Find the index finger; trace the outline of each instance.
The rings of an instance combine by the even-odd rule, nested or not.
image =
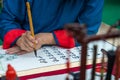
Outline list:
[[[32,35],[30,31],[27,31],[26,34],[26,38],[30,41],[34,43],[35,41],[35,39]]]

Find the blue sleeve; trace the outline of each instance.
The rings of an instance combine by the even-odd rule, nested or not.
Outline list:
[[[9,30],[17,29],[21,29],[21,26],[23,22],[25,15],[25,0],[11,0],[13,1],[9,0],[3,0],[3,6],[0,16],[0,37],[3,41],[5,39],[3,39],[7,32],[11,31]]]
[[[26,12],[25,8],[26,10],[25,4],[25,0],[11,0],[13,1],[9,0],[3,0],[3,6],[0,16],[0,37],[3,41],[3,48],[6,49],[10,47],[12,43],[13,44],[14,43],[16,39],[22,35],[22,33],[26,32],[25,31],[21,29],[23,28],[21,27],[24,21],[25,17],[25,10]]]
[[[86,0],[85,4],[87,5],[84,5],[84,10],[83,8],[82,14],[81,12],[78,18],[79,23],[81,24],[85,23],[87,26],[87,31],[88,35],[91,35],[96,34],[100,26],[102,19],[102,12],[104,1],[105,0]],[[76,42],[76,46],[79,46],[79,44],[80,43]]]
[[[104,1],[105,0],[86,0],[85,4],[86,2],[86,5],[84,7],[83,12],[82,10],[82,14],[81,12],[78,18],[78,20],[80,24],[85,23],[87,26],[87,30],[89,35],[96,34],[100,26],[102,19],[102,12]]]

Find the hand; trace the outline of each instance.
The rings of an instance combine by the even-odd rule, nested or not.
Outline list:
[[[34,45],[34,41],[33,40],[31,42],[27,42],[26,44],[24,44],[26,42],[24,41],[26,38],[24,39],[25,35],[30,34],[30,32],[28,32],[22,35],[20,38],[19,41],[17,41],[17,46],[14,46],[14,47],[7,49],[6,53],[8,53],[8,54],[13,54],[16,53],[16,54],[25,54],[25,53],[32,52],[34,48],[33,46],[29,47],[32,48],[32,50],[29,50],[27,51],[28,50],[23,48],[26,44],[29,45],[31,44],[31,45]],[[52,45],[52,44],[55,44],[55,42],[52,33],[40,33],[35,35],[35,41],[37,41],[37,44],[36,44],[36,51],[37,49],[41,48],[42,45],[45,45],[46,43],[48,46],[49,44]],[[29,38],[31,40],[32,37],[31,38]],[[30,43],[30,44],[27,44],[27,43]],[[30,37],[31,35],[28,36]],[[18,46],[19,44],[20,46]],[[33,41],[33,42],[32,42]],[[22,43],[23,42],[23,43]],[[23,46],[23,47],[22,47]]]
[[[23,33],[21,37],[17,40],[16,44],[19,48],[20,47],[21,50],[29,52],[35,51],[34,50],[35,47],[34,44],[37,44],[37,40],[34,39],[36,38],[33,38],[30,31],[25,31],[27,32]]]
[[[13,47],[6,50],[6,53],[11,54],[18,54],[19,55],[27,53],[27,51],[21,50],[20,47],[16,46]]]

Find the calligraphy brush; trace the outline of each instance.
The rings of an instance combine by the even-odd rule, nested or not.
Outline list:
[[[32,21],[32,17],[31,13],[30,4],[29,2],[26,2],[27,9],[29,22],[31,34],[33,38],[34,36],[35,38],[33,25]],[[34,43],[34,53],[37,58],[37,51],[35,50],[36,46],[36,43]]]
[[[97,45],[94,45],[94,46],[93,59],[92,70],[91,75],[92,73],[91,80],[95,80],[95,71],[96,63],[97,51]]]

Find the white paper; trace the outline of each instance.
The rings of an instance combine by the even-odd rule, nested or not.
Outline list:
[[[35,68],[39,68],[41,67],[55,65],[60,64],[64,64],[66,63],[66,59],[68,55],[67,56],[68,51],[68,49],[63,48],[55,46],[48,46],[44,47],[40,48],[42,49],[37,50],[37,56],[39,57],[35,57],[34,52],[25,54],[23,55],[10,55],[5,53],[5,50],[1,49],[0,50],[0,73],[3,74],[6,72],[7,66],[9,64],[11,64],[14,68],[17,71],[30,70]],[[99,45],[98,46],[97,58],[101,58],[102,54],[101,50],[100,52],[101,48],[107,49],[105,50],[115,49],[115,47],[114,47],[110,44],[106,42],[99,41],[99,42],[90,43],[88,47],[88,52],[87,59],[92,59],[93,49],[93,45],[95,44]],[[70,60],[71,62],[75,62],[80,60],[81,53],[80,52],[81,48],[79,47],[74,47],[76,48],[69,49],[70,51]]]

